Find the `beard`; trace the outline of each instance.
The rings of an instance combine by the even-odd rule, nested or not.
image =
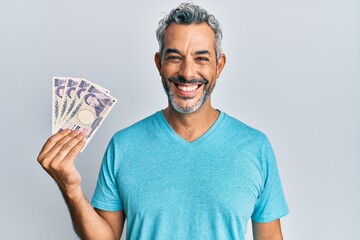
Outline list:
[[[185,78],[181,77],[172,77],[166,80],[163,80],[163,85],[164,89],[169,101],[173,107],[177,112],[185,114],[192,113],[200,109],[206,101],[211,95],[212,91],[214,87],[211,88],[208,84],[209,82],[205,79],[198,79],[186,80]],[[176,84],[174,83],[193,84],[200,84],[204,85],[204,88],[201,96],[196,102],[191,105],[185,105],[183,106],[176,102],[174,98],[174,94],[171,90],[171,84]],[[196,97],[180,97],[181,99],[185,101],[189,101],[195,98]]]

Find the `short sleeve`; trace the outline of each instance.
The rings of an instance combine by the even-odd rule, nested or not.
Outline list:
[[[253,221],[262,223],[269,222],[273,221],[287,215],[289,211],[285,198],[278,170],[276,161],[273,150],[267,138],[262,145],[260,153],[260,158],[262,162],[264,179],[263,188],[259,196],[255,205],[253,213],[251,217]]]
[[[104,155],[98,177],[97,183],[93,197],[91,203],[93,207],[103,210],[108,211],[118,211],[124,209],[120,198],[118,185],[117,184],[115,170],[115,157],[116,159],[114,148],[114,137],[110,142]]]

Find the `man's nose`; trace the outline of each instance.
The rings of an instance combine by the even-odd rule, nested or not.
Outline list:
[[[195,78],[195,72],[196,74],[195,66],[193,62],[194,61],[188,60],[184,60],[181,65],[180,72],[179,70],[179,75],[183,77],[188,80]]]

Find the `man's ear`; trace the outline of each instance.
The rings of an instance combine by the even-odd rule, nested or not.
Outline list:
[[[156,52],[154,58],[156,66],[159,72],[160,75],[161,67],[161,57],[159,52]]]
[[[220,75],[226,63],[226,58],[225,54],[221,54],[220,58],[217,60],[216,73],[216,74],[217,79]]]

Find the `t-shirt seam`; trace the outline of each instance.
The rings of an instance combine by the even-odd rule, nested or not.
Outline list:
[[[261,215],[258,217],[251,217],[252,220],[262,222],[266,222],[275,220],[279,218],[287,215],[289,211],[287,207],[284,207],[284,208],[278,211],[274,214],[266,216],[261,216]]]
[[[92,198],[91,203],[92,206],[99,209],[103,210],[112,211],[119,211],[123,209],[123,208],[118,205],[120,204],[112,204],[101,201],[95,198]]]

